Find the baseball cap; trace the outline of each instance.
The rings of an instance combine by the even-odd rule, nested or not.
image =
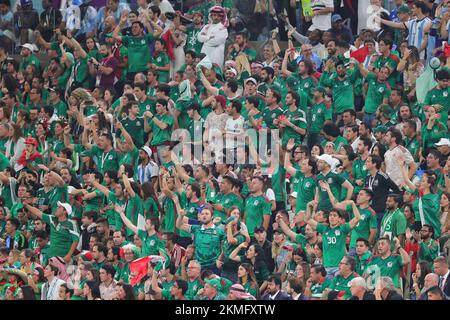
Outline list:
[[[297,191],[296,193],[295,191],[291,193],[290,196],[291,197],[297,198]]]
[[[323,154],[319,156],[316,158],[319,160],[325,161],[331,168],[333,166],[335,162],[334,161],[333,157],[327,154]]]
[[[30,50],[32,52],[36,51],[35,50],[35,49],[33,45],[29,43],[26,43],[20,46],[21,47],[26,48]]]
[[[209,284],[210,285],[216,289],[216,290],[220,290],[221,286],[220,280],[216,278],[212,279],[205,279],[205,283]]]
[[[446,146],[450,147],[450,140],[447,138],[441,138],[438,143],[435,143],[435,145],[439,147],[440,146]]]
[[[404,4],[401,5],[401,6],[397,8],[397,12],[400,13],[410,13],[410,9],[408,5]]]
[[[152,155],[152,151],[151,148],[147,146],[143,146],[141,149],[145,151],[149,157],[150,159]]]
[[[91,157],[91,152],[89,150],[85,150],[80,153],[80,157]]]
[[[245,81],[245,84],[249,83],[247,82],[252,82],[256,85],[257,84],[257,80],[255,78],[251,77],[249,79],[248,77]]]
[[[63,203],[59,201],[57,203],[58,206],[62,206],[66,211],[68,216],[71,216],[72,212],[72,207],[71,205],[67,203]]]
[[[337,14],[333,14],[331,18],[331,22],[334,23],[338,21],[342,21],[344,19],[340,16],[342,15]]]
[[[321,93],[325,94],[326,92],[325,88],[321,86],[316,86],[318,87],[313,88],[313,91],[317,91]]]
[[[31,144],[35,146],[38,146],[38,143],[36,139],[34,138],[27,138],[25,142],[25,144]]]
[[[385,133],[389,130],[388,129],[387,127],[383,125],[381,125],[377,126],[376,128],[374,128],[373,132],[376,133]]]

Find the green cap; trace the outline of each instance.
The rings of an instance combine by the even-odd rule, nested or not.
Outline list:
[[[92,157],[92,155],[90,151],[89,150],[85,150],[80,153],[80,157]]]
[[[210,285],[216,289],[216,290],[220,290],[221,286],[220,280],[216,278],[212,279],[205,279],[205,283],[209,284]]]
[[[382,133],[386,133],[388,130],[389,129],[385,126],[383,125],[379,125],[381,126],[376,126],[378,127],[374,128],[374,131],[373,129],[374,133],[378,133],[378,132]]]
[[[321,86],[316,86],[318,87],[313,88],[312,92],[313,90],[313,92],[316,91],[320,92],[324,94],[326,93],[326,92],[325,88]]]
[[[410,9],[408,5],[406,4],[402,4],[398,9],[397,7],[397,12],[400,13],[410,13]]]

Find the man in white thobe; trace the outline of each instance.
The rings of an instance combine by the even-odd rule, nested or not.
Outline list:
[[[224,59],[225,43],[228,36],[228,32],[226,27],[224,26],[223,21],[225,17],[225,10],[220,7],[213,7],[210,11],[211,22],[203,27],[197,38],[199,42],[203,43],[203,46],[201,52],[206,54],[211,61],[211,62],[216,64],[220,67],[223,68]]]

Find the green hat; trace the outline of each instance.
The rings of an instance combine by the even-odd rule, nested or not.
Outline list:
[[[410,9],[408,5],[404,4],[402,4],[398,9],[397,7],[397,12],[400,13],[410,13]]]
[[[90,151],[89,150],[85,150],[80,153],[80,157],[92,157],[92,155]]]
[[[215,288],[215,289],[219,291],[221,287],[221,284],[219,279],[215,278],[213,279],[205,279],[205,283],[209,284],[210,285]]]
[[[286,80],[287,85],[292,88],[295,88],[296,89],[298,85],[298,80],[297,78],[293,76],[289,76]]]
[[[383,125],[379,125],[381,126],[376,126],[378,127],[374,128],[374,131],[373,129],[374,133],[378,133],[378,132],[382,133],[386,133],[388,130],[389,129],[385,126]]]
[[[325,88],[321,86],[316,86],[318,87],[313,88],[312,92],[313,90],[313,92],[316,91],[320,92],[324,94],[326,93],[326,92]]]
[[[391,119],[393,115],[395,112],[395,110],[391,107],[388,105],[384,104],[379,106],[379,111],[382,112],[385,118]]]

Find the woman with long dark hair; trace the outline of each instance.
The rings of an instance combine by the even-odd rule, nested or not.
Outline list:
[[[23,136],[21,128],[16,124],[7,124],[3,124],[8,130],[8,139],[5,145],[6,150],[5,155],[10,161],[11,166],[15,168],[20,157],[22,153],[25,148],[25,140]]]
[[[262,248],[259,244],[252,244],[249,246],[247,242],[243,242],[230,254],[229,258],[234,261],[241,263],[249,263],[253,268],[255,275],[257,281],[261,292],[265,291],[267,284],[267,279],[270,274],[265,262],[265,257],[264,252]],[[244,248],[248,248],[244,256],[239,256],[238,253]]]
[[[246,291],[257,299],[258,299],[260,295],[258,283],[255,276],[254,270],[252,265],[248,263],[243,263],[239,265],[237,274],[238,276],[238,283],[242,285]]]
[[[86,300],[101,300],[101,296],[98,282],[92,281],[86,281],[85,286],[84,284],[83,291],[84,295],[86,298]]]
[[[23,285],[25,286],[21,286],[18,290],[19,290],[17,298],[17,300],[36,300],[35,292],[34,291],[32,287],[28,285]]]
[[[412,293],[414,297],[415,295],[415,300],[419,300],[420,297],[425,293],[427,289],[425,288],[424,287],[425,277],[430,273],[432,273],[431,267],[428,261],[422,261],[416,264],[416,272],[412,274],[413,285],[412,286]]]
[[[115,296],[114,300],[136,300],[135,292],[134,291],[133,287],[129,284],[122,283],[118,283],[116,287],[116,298]]]

